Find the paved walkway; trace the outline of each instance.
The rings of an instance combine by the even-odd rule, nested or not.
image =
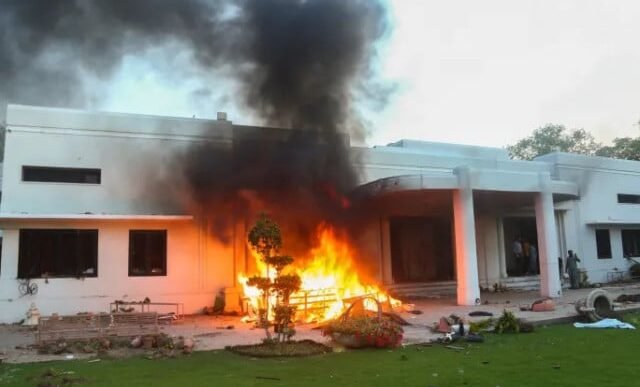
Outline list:
[[[468,307],[455,305],[455,298],[433,298],[407,301],[423,314],[415,314],[404,312],[398,313],[411,324],[405,327],[405,344],[425,342],[440,335],[431,332],[430,327],[442,317],[454,314],[471,321],[481,319],[485,317],[468,317],[471,311],[487,311],[497,316],[505,309],[512,311],[515,315],[528,321],[541,324],[559,322],[576,316],[574,305],[576,301],[585,297],[592,289],[581,289],[575,290],[565,289],[562,298],[556,300],[556,310],[551,312],[541,312],[519,311],[520,306],[529,305],[540,297],[536,291],[524,292],[511,291],[500,293],[482,293],[483,305]],[[188,316],[173,324],[161,326],[161,330],[171,336],[193,337],[196,343],[196,350],[210,350],[221,349],[225,346],[258,343],[263,339],[265,333],[260,329],[253,328],[253,324],[241,322],[238,317]],[[0,352],[5,354],[7,362],[27,362],[57,359],[64,359],[64,355],[38,355],[35,350],[27,348],[34,343],[34,332],[28,328],[16,326],[5,325],[0,327]],[[296,326],[297,334],[295,339],[310,339],[329,344],[329,339],[322,336],[316,324],[304,324]],[[614,299],[621,294],[640,294],[640,284],[625,285],[604,287]],[[628,304],[619,309],[639,308],[640,304]]]

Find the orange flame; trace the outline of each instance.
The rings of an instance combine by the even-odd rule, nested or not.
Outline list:
[[[298,316],[306,321],[324,321],[339,317],[348,305],[351,298],[367,295],[376,297],[380,303],[388,305],[393,308],[401,306],[401,302],[389,296],[376,285],[363,284],[360,279],[354,259],[355,253],[345,237],[341,237],[330,225],[321,225],[318,229],[318,245],[311,249],[307,257],[297,258],[287,272],[299,275],[302,283],[301,290],[291,296],[290,303],[297,306]],[[248,276],[240,273],[239,281],[243,286],[245,295],[251,307],[257,310],[261,302],[259,289],[246,285]],[[258,271],[262,275],[266,275],[267,268],[258,255],[254,254]],[[365,308],[372,310],[377,310],[375,302],[365,303]]]

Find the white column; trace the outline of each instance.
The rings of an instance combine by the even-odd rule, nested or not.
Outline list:
[[[388,285],[393,284],[392,269],[392,262],[390,240],[390,226],[388,217],[384,217],[380,219],[381,246],[381,267],[383,284]]]
[[[550,189],[550,177],[549,173],[540,173],[539,177],[540,185],[540,192],[535,194],[535,205],[536,223],[538,239],[538,250],[540,266],[540,292],[543,297],[560,297],[562,293],[557,260],[559,255],[558,248],[556,226],[552,193]]]
[[[504,279],[508,277],[506,267],[506,256],[504,236],[504,226],[502,217],[498,217],[497,220],[498,249],[499,270],[500,274],[500,278]]]
[[[455,233],[457,290],[457,301],[458,305],[477,305],[480,301],[480,292],[478,274],[473,197],[473,193],[470,183],[470,172],[468,168],[464,167],[459,167],[454,171],[458,177],[458,184],[459,188],[453,192],[454,228]]]

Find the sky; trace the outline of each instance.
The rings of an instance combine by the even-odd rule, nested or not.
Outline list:
[[[616,137],[640,135],[640,46],[640,1],[634,0],[535,0],[451,0],[445,1],[389,0],[392,30],[379,44],[376,68],[383,83],[394,86],[387,105],[381,109],[358,104],[369,133],[367,145],[386,144],[403,138],[502,147],[528,135],[536,128],[548,123],[563,124],[569,128],[585,128],[600,141],[607,142]],[[96,108],[118,111],[207,118],[215,116],[215,111],[226,111],[230,120],[239,124],[260,123],[233,104],[233,85],[225,81],[224,74],[195,74],[179,83],[162,77],[150,69],[146,58],[128,57],[120,70],[109,83],[109,88],[119,92],[109,94]],[[199,81],[219,86],[220,93],[194,99]],[[177,54],[170,65],[180,65],[181,57]]]

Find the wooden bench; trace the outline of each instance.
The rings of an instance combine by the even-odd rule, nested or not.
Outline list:
[[[40,317],[36,337],[37,344],[60,340],[74,340],[100,338],[110,336],[118,336],[125,337],[143,335],[157,335],[159,332],[157,312],[147,312],[145,313],[105,313],[93,315],[58,316]]]

